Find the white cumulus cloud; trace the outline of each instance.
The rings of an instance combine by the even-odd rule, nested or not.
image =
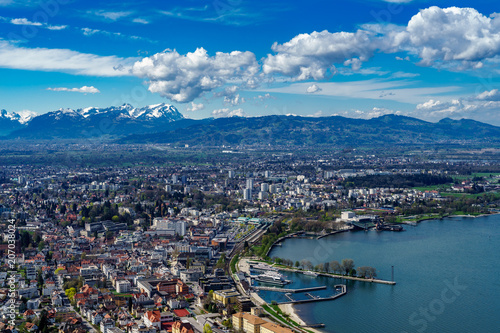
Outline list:
[[[91,94],[100,93],[100,91],[96,88],[93,86],[83,86],[80,88],[69,88],[63,87],[51,88],[47,88],[47,90],[54,91],[60,91],[73,92],[86,93],[84,94],[91,93]]]
[[[213,110],[212,113],[213,116],[217,118],[231,117],[236,116],[241,117],[245,117],[246,115],[242,109],[241,108],[233,110],[231,110],[228,108],[223,108],[221,109]]]
[[[500,101],[500,92],[498,89],[494,89],[490,91],[485,91],[482,93],[476,96],[477,101],[478,100],[493,101]]]
[[[205,107],[203,103],[195,104],[197,103],[191,102],[191,107],[187,107],[187,111],[193,112],[198,111],[204,109],[204,107]]]
[[[314,93],[322,91],[322,90],[318,85],[314,84],[310,86],[306,89],[307,94],[308,93]]]
[[[333,32],[325,31],[300,34],[282,44],[275,42],[272,46],[273,54],[269,54],[263,60],[263,73],[268,74],[279,74],[297,80],[320,80],[337,73],[337,66],[350,66],[353,71],[359,71],[363,62],[369,60],[376,53],[407,53],[407,55],[396,56],[397,60],[410,60],[409,54],[418,60],[420,65],[455,70],[468,70],[482,68],[487,62],[500,57],[500,15],[494,13],[487,17],[473,8],[460,8],[456,7],[442,8],[434,6],[419,11],[406,25],[382,24],[364,24],[356,32]],[[393,0],[401,3],[406,1]]]
[[[264,73],[269,74],[276,73],[292,77],[296,80],[300,80],[313,79],[317,80],[324,79],[328,73],[333,74],[336,70],[334,64],[348,62],[345,64],[358,68],[361,61],[365,61],[369,59],[377,48],[377,38],[375,33],[361,29],[354,33],[350,32],[341,32],[331,33],[325,30],[321,32],[313,32],[309,34],[300,34],[288,42],[282,44],[274,43],[272,49],[276,54],[267,56],[264,61],[263,68]]]
[[[244,97],[240,97],[239,93],[238,95],[237,93],[236,95],[232,97],[226,96],[224,98],[224,103],[229,104],[235,106],[244,103],[246,101]]]
[[[479,95],[467,98],[454,99],[450,101],[445,101],[431,100],[417,105],[416,110],[409,115],[432,121],[436,121],[446,117],[454,119],[463,119],[461,118],[471,119],[500,126],[500,99],[497,92],[493,91],[487,91]]]
[[[213,56],[209,56],[204,48],[199,48],[183,56],[174,50],[168,50],[143,59],[134,64],[132,71],[136,76],[149,79],[149,90],[176,102],[190,102],[206,93],[222,86],[229,81],[239,81],[243,83],[256,75],[259,70],[259,66],[253,53],[236,51],[229,53],[218,52]]]
[[[500,54],[500,19],[498,15],[485,16],[473,8],[460,8],[456,7],[442,8],[434,6],[422,10],[411,18],[404,32],[399,37],[400,47],[420,57],[422,66],[438,66],[446,63],[458,69],[465,68],[480,68],[484,60],[492,58]]]
[[[24,18],[17,18],[13,19],[9,22],[15,25],[25,25],[38,26],[42,26],[42,23],[29,21],[28,19]]]

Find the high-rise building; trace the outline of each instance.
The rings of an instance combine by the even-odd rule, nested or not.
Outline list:
[[[228,173],[228,178],[234,178],[235,176],[235,171],[233,170],[229,170]]]
[[[261,192],[268,192],[269,190],[269,184],[267,183],[261,183]]]
[[[263,200],[268,199],[268,193],[266,192],[261,192],[263,191],[259,192],[258,197],[259,200]]]
[[[253,187],[253,179],[251,178],[247,178],[246,183],[246,188],[248,189],[252,189]]]
[[[243,199],[246,200],[252,200],[252,190],[248,188],[247,188],[243,190]]]
[[[265,171],[264,173],[264,177],[267,178],[269,178],[271,174],[271,172],[269,171]]]

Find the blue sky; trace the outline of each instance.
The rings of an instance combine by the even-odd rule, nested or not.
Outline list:
[[[280,114],[311,116],[343,115],[348,117],[367,118],[393,113],[434,121],[444,118],[470,118],[500,126],[500,13],[500,4],[492,1],[357,0],[351,1],[262,1],[258,0],[104,1],[54,0],[42,1],[0,0],[0,109],[15,112],[27,110],[43,113],[61,108],[102,107],[129,103],[137,107],[164,102],[175,105],[186,117],[194,118]]]

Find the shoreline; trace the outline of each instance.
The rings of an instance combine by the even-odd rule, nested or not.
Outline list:
[[[417,223],[428,221],[436,220],[440,220],[448,218],[456,218],[460,217],[465,218],[473,218],[486,217],[499,214],[498,212],[494,212],[494,213],[487,214],[473,215],[463,215],[465,214],[459,215],[450,215],[441,217],[427,218],[416,221],[406,221],[408,222],[415,223],[419,224]],[[409,223],[401,222],[401,224],[407,224]]]
[[[300,325],[303,329],[317,333],[323,333],[325,332],[316,328],[304,327],[308,324],[297,314],[297,310],[295,308],[293,304],[280,304],[279,307],[283,312],[284,313],[286,313],[290,315],[290,319],[294,321]]]
[[[303,326],[308,324],[301,318],[293,304],[280,304],[279,306],[282,311],[290,315],[290,319]],[[500,213],[495,212],[490,214],[483,214],[475,216],[473,215],[450,215],[445,217],[439,218],[432,218],[419,220],[418,223],[416,220],[417,225],[421,222],[435,220],[439,220],[447,218],[469,217],[470,218],[486,217],[494,215],[500,214]],[[342,276],[338,276],[327,274],[320,273],[320,274],[331,277],[336,278],[345,278],[353,280],[358,280],[365,282],[380,282],[378,281],[372,281],[375,279],[365,279],[357,278]],[[315,328],[303,327],[306,329],[315,333],[324,333],[325,331]],[[278,268],[281,270],[286,270],[299,273],[303,271],[292,269],[284,269],[281,267]],[[380,281],[385,284],[397,284],[393,281],[384,281]],[[268,252],[270,253],[273,248],[274,248],[275,244],[273,244],[270,248]],[[340,232],[350,231],[352,230],[344,230]],[[339,232],[337,232],[330,235],[332,236]],[[259,296],[258,298],[263,301],[263,299]]]

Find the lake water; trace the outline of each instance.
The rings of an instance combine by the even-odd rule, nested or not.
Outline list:
[[[296,305],[299,315],[308,323],[326,323],[324,331],[333,332],[500,332],[500,215],[478,218],[450,218],[423,222],[416,226],[405,226],[405,232],[392,232],[360,231],[337,234],[319,240],[305,239],[288,239],[279,247],[274,247],[269,256],[296,260],[308,259],[315,265],[320,263],[347,258],[353,259],[356,267],[371,266],[377,269],[378,279],[391,280],[391,266],[394,266],[395,286],[320,277],[316,278],[293,273],[288,275],[293,282],[290,288],[297,288],[327,285],[330,289],[313,293],[322,296],[327,295],[335,284],[346,283],[348,294],[335,300]],[[270,292],[259,292],[266,301],[285,301],[283,294]]]

